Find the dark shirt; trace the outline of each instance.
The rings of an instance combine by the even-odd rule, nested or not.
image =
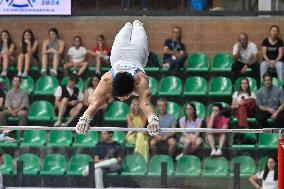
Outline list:
[[[3,107],[0,107],[1,110],[4,106],[5,98],[5,94],[3,90],[1,88],[0,90],[0,98],[3,98]]]
[[[277,43],[273,45],[272,43],[271,45],[268,39],[269,38],[265,38],[263,41],[261,46],[267,48],[267,54],[266,52],[267,57],[271,60],[273,60],[277,59],[279,52],[279,48],[283,47],[283,43],[282,39],[278,38]]]
[[[116,158],[120,157],[123,158],[124,154],[124,152],[122,146],[122,145],[115,141],[111,142],[113,143],[109,143],[101,142],[97,143],[95,147],[95,156],[99,156],[99,159],[103,160],[106,159]]]
[[[171,51],[185,51],[185,45],[181,42],[175,41],[172,39],[167,39],[164,44],[164,46],[168,47]],[[165,60],[171,58],[171,55],[169,54],[164,54],[164,55],[163,59]]]

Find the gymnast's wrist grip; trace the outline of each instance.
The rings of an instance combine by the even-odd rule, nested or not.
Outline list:
[[[155,121],[159,122],[159,118],[157,116],[152,114],[153,115],[148,116],[148,123],[151,123],[149,122]]]
[[[79,122],[83,122],[89,124],[90,124],[91,120],[90,118],[86,116],[83,116],[79,118]]]

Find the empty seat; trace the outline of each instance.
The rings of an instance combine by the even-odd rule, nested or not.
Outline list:
[[[17,161],[23,161],[23,174],[26,175],[38,175],[40,171],[40,160],[38,156],[34,154],[21,154],[17,159]]]
[[[207,83],[205,79],[205,78],[197,76],[193,77],[191,77],[187,78],[185,84],[183,94],[185,96],[206,96],[207,94]]]
[[[131,176],[141,176],[146,174],[147,168],[147,164],[145,159],[139,154],[134,154],[132,155],[128,155],[125,159],[123,165],[123,170],[122,175]]]
[[[278,135],[276,134],[260,134],[259,139],[259,148],[262,149],[277,149],[278,147]]]
[[[157,80],[153,77],[149,77],[149,87],[151,91],[152,95],[156,95],[158,90],[158,84]]]
[[[71,131],[61,130],[62,131],[58,130],[59,131],[55,130],[57,131],[51,131],[49,139],[47,146],[52,147],[67,147],[71,145],[72,141],[72,133]]]
[[[50,76],[44,76],[39,78],[36,84],[36,86],[34,94],[37,96],[53,96],[55,92],[57,87],[59,84],[57,78]]]
[[[73,144],[73,147],[95,147],[96,143],[97,144],[99,137],[98,138],[98,133],[95,131],[89,131],[91,132],[87,132],[89,133],[85,135],[80,134],[76,134],[75,137]]]
[[[209,157],[204,160],[203,176],[227,176],[228,172],[228,163],[226,159],[227,158],[221,157]]]
[[[209,91],[208,95],[212,97],[225,96],[231,96],[232,94],[232,83],[230,79],[225,77],[214,77],[210,82],[209,87]]]
[[[184,155],[177,161],[176,170],[175,174],[178,176],[196,176],[200,175],[201,171],[201,163],[199,158],[195,156],[191,155]]]
[[[10,81],[8,77],[0,77],[0,83],[3,83],[4,87],[4,91],[6,91],[6,92],[10,90],[11,86]]]
[[[158,66],[152,66],[148,65],[144,68],[145,72],[158,72],[160,71],[160,67]],[[160,55],[156,52],[152,52],[153,57],[153,61],[154,61],[158,64],[156,65],[161,65],[161,59]]]
[[[29,115],[28,116],[28,120],[31,122],[49,122],[53,120],[54,113],[53,109],[53,105],[50,102],[46,101],[34,101],[31,106],[30,109]]]
[[[263,171],[265,169],[266,163],[269,157],[267,156],[262,157],[260,160],[259,158],[258,165],[258,171]]]
[[[161,175],[161,164],[162,162],[166,162],[167,164],[167,174],[169,175],[173,175],[173,160],[170,156],[166,155],[154,155],[150,161],[149,169],[149,173],[147,173],[151,176],[158,175],[156,176]]]
[[[46,131],[42,130],[26,130],[24,133],[24,138],[22,144],[21,142],[21,147],[41,147],[46,144]]]
[[[13,172],[15,168],[14,167],[13,159],[11,155],[7,154],[4,154],[3,157],[3,162],[0,166],[0,172],[4,175],[12,175]]]
[[[48,154],[44,159],[43,166],[41,171],[40,174],[44,176],[63,176],[66,172],[66,160],[64,156],[60,154]]]
[[[114,131],[112,137],[113,140],[121,144],[123,144],[125,139],[125,133],[122,131]]]
[[[234,165],[235,163],[239,163],[240,165],[240,176],[250,176],[254,174],[255,174],[256,169],[255,160],[248,156],[238,156],[232,159],[230,166],[230,173],[232,177],[234,174]]]
[[[104,116],[104,119],[107,121],[125,121],[126,119],[127,113],[128,115],[129,108],[127,104],[123,102],[119,101],[113,101],[107,108],[107,110]]]
[[[187,62],[187,66],[186,71],[189,72],[207,72],[209,67],[208,59],[208,55],[203,53],[198,52],[194,52],[196,53],[191,54],[188,59]]]
[[[177,118],[179,118],[179,106],[176,102],[168,101],[167,104],[167,113],[168,113],[175,116]]]
[[[21,79],[21,83],[20,85],[21,89],[22,89],[28,93],[28,94],[32,94],[34,90],[34,81],[32,77],[28,76],[29,77],[23,78]]]
[[[257,83],[255,79],[251,77],[246,77],[249,81],[249,85],[252,92],[255,92],[257,89]],[[235,91],[238,91],[239,90],[241,81],[244,77],[241,77],[237,79],[235,83]]]
[[[220,53],[222,52],[215,54],[213,58],[213,62],[210,71],[214,73],[226,73],[231,72],[231,68],[233,63],[233,59],[230,53]]]
[[[84,90],[84,83],[82,79],[80,77],[79,80],[76,85],[76,86],[82,93]],[[69,76],[65,76],[63,79],[61,84],[63,85],[67,85],[69,81]]]
[[[160,82],[160,86],[159,95],[162,96],[177,96],[181,95],[182,87],[182,82],[180,78],[173,76],[166,76],[168,77],[163,77]]]
[[[236,136],[234,137],[236,137],[240,140],[244,142],[244,145],[243,143],[239,144],[233,144],[233,146],[231,146],[235,149],[245,150],[246,149],[251,149],[251,150],[255,148],[255,144],[257,141],[257,137],[255,133],[238,133],[234,135]]]
[[[70,160],[68,172],[67,174],[71,176],[78,176],[82,175],[82,173],[86,166],[88,166],[90,161],[92,161],[92,160],[91,156],[84,154],[75,154],[77,155],[73,155]]]

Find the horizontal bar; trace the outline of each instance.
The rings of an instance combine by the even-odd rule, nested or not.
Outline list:
[[[276,128],[253,129],[222,129],[202,128],[160,128],[160,132],[191,132],[212,133],[279,133],[280,129]],[[0,126],[0,130],[65,130],[69,130],[74,131],[77,129],[74,127],[55,127],[35,126]],[[148,132],[148,128],[133,128],[113,127],[92,127],[88,130],[93,131],[133,131]]]

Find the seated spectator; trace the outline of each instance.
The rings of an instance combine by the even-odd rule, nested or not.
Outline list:
[[[5,94],[3,89],[4,87],[3,83],[0,83],[0,111],[2,111],[4,107],[5,98]]]
[[[148,137],[147,133],[141,132],[136,132],[128,131],[128,132],[125,138],[127,143],[136,145],[135,146],[134,153],[138,153],[142,155],[145,159],[147,163],[148,160],[149,152],[149,148]],[[137,99],[134,99],[131,103],[130,110],[127,116],[127,120],[128,128],[143,128],[146,126],[147,120],[143,112],[140,107],[139,103]]]
[[[64,64],[64,75],[68,75],[68,70],[71,68],[79,69],[78,74],[78,76],[81,76],[83,72],[84,73],[88,66],[88,62],[86,60],[86,55],[87,51],[85,47],[82,46],[82,40],[80,36],[75,36],[73,39],[73,44],[74,46],[69,48],[68,53],[68,63]]]
[[[279,128],[283,127],[284,117],[284,94],[283,89],[273,86],[272,82],[272,78],[270,74],[266,72],[263,76],[263,78],[264,86],[259,89],[256,94],[256,106],[257,104],[256,118],[258,122],[258,126],[261,128],[266,128],[268,127],[267,123],[267,119],[270,118],[274,119],[273,126]]]
[[[97,143],[95,147],[95,159],[94,157],[95,166],[94,164],[95,174],[94,173],[95,178],[96,188],[103,188],[105,187],[103,181],[103,174],[109,172],[116,172],[121,171],[124,154],[124,151],[122,145],[115,141],[113,141],[112,136],[113,132],[111,131],[102,131],[101,134],[101,142]],[[89,166],[87,166],[83,171],[83,175],[86,176],[89,174]]]
[[[260,84],[260,74],[259,65],[257,61],[258,59],[258,54],[256,44],[248,40],[248,38],[247,34],[242,32],[238,36],[238,42],[234,45],[233,50],[234,63],[232,66],[232,81],[236,81],[238,77],[246,72],[248,68],[252,68],[252,74],[253,78],[257,81],[258,87]]]
[[[173,157],[174,157],[177,143],[175,136],[175,133],[161,133],[160,135],[156,135],[151,138],[150,144],[152,155],[158,154],[157,153],[158,145],[163,144],[167,144],[168,146],[168,152],[167,154]],[[162,98],[161,98],[157,100],[157,105],[159,112],[159,120],[160,128],[176,128],[177,122],[176,118],[174,116],[167,113],[167,100]]]
[[[17,142],[15,141],[17,140],[12,137],[8,136],[8,134],[13,130],[3,130],[0,134],[0,142]]]
[[[79,79],[77,75],[75,74],[70,74],[70,79],[67,85],[59,86],[57,88],[54,95],[55,97],[55,106],[58,110],[58,119],[54,125],[55,126],[70,126],[70,125],[77,117],[80,113],[82,108],[83,108],[83,104],[82,102],[84,97],[82,92],[75,86]],[[64,116],[68,116],[68,113],[70,116],[69,120],[66,123],[62,124],[63,115]]]
[[[57,29],[53,27],[49,29],[48,34],[49,35],[48,39],[44,40],[43,44],[42,53],[42,63],[41,74],[43,75],[47,75],[47,69],[48,63],[52,62],[52,67],[50,70],[50,75],[55,76],[57,76],[57,71],[62,57],[64,52],[64,42],[63,40],[59,38],[59,33]]]
[[[276,67],[277,77],[282,81],[284,81],[283,74],[283,68],[284,70],[283,61],[283,43],[282,39],[279,38],[279,34],[280,30],[278,26],[274,25],[270,27],[270,32],[268,37],[264,39],[261,46],[262,46],[262,52],[263,60],[261,63],[260,68],[261,78],[263,78],[263,75],[271,69]]]
[[[94,62],[96,65],[96,73],[100,74],[101,72],[101,64],[104,63],[109,63],[109,58],[110,48],[106,46],[105,41],[105,37],[101,34],[97,36],[97,44],[95,48],[94,47],[92,51],[88,51],[88,52],[90,55],[95,57],[95,62]]]
[[[7,76],[8,67],[15,59],[14,55],[16,47],[14,42],[12,41],[11,36],[8,30],[2,30],[0,34],[0,64],[2,64],[2,69],[1,76],[3,77]]]
[[[249,84],[249,80],[247,78],[243,78],[241,81],[240,86],[238,91],[234,92],[231,106],[233,110],[233,116],[239,119],[239,127],[242,128],[247,128],[249,127],[247,119],[248,117],[252,117],[255,116],[256,104],[256,100],[255,102],[256,97],[254,93],[255,92],[251,92]]]
[[[183,67],[185,61],[187,57],[186,53],[185,46],[181,41],[182,36],[181,33],[181,29],[178,27],[174,27],[172,33],[172,37],[171,39],[167,39],[164,44],[164,48],[163,52],[164,52],[163,62],[163,66],[165,67],[169,67],[169,75],[178,76],[180,73],[180,68]]]
[[[0,166],[2,167],[4,164],[4,151],[3,153],[2,149],[0,149]],[[3,175],[0,171],[0,187],[1,189],[4,188],[3,183],[4,182],[3,177]]]
[[[264,170],[258,172],[254,175],[249,178],[250,183],[257,189],[278,189],[278,172],[277,159],[274,157],[269,157],[266,162]],[[262,181],[262,186],[260,185],[258,181]]]
[[[88,88],[85,90],[83,104],[84,104],[84,108],[87,109],[87,108],[91,103],[93,99],[94,95],[94,92],[100,81],[101,77],[101,76],[95,73],[91,78],[89,83],[88,84]],[[106,108],[106,104],[105,107],[98,110],[95,115],[93,119],[92,120],[91,125],[100,126],[102,126],[103,122],[103,118],[104,110]],[[112,100],[113,99],[109,99],[107,103],[109,104]]]
[[[206,121],[207,123],[207,128],[220,129],[227,129],[229,121],[222,113],[223,108],[221,104],[214,104],[212,107],[212,111],[210,117],[208,117]],[[222,154],[222,149],[225,143],[226,137],[225,133],[209,133],[207,136],[208,142],[212,150],[210,155],[213,156],[221,156]],[[219,140],[219,146],[217,150],[216,151],[215,142],[217,140]]]
[[[28,95],[25,91],[20,88],[20,79],[18,76],[14,76],[12,82],[12,89],[7,93],[5,101],[5,110],[3,110],[0,114],[0,126],[6,126],[7,124],[7,117],[10,116],[15,116],[19,118],[19,123],[18,125],[22,126],[26,126],[27,124],[28,111],[29,103]]]
[[[183,132],[181,137],[180,139],[180,143],[184,144],[183,152],[175,158],[178,159],[184,155],[186,155],[192,153],[201,145],[202,141],[202,139],[199,132],[189,133],[191,132]],[[186,114],[185,116],[180,118],[179,121],[179,126],[182,128],[201,128],[202,124],[202,119],[198,117],[197,117],[195,105],[191,103],[187,103],[186,106]]]
[[[33,63],[35,64],[39,62],[38,51],[39,44],[37,40],[35,38],[33,33],[31,29],[25,29],[22,35],[22,39],[20,43],[20,49],[19,47],[20,52],[18,56],[18,74],[16,74],[20,77],[27,77],[31,63]],[[24,72],[23,70],[24,67]]]

